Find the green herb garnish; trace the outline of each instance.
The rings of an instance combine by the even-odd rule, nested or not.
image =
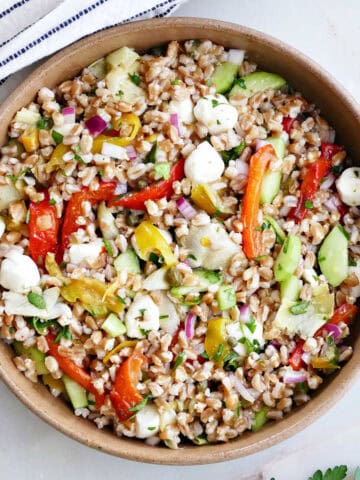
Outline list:
[[[307,310],[310,304],[310,302],[308,301],[301,301],[299,302],[298,302],[294,305],[290,307],[289,308],[290,313],[291,313],[294,315],[304,314]]]
[[[56,205],[57,202],[56,201],[54,198],[50,198],[49,203],[49,205]]]
[[[44,117],[42,117],[36,124],[37,129],[41,130],[42,129],[49,129],[51,128],[53,123],[51,119]]]
[[[57,145],[61,144],[63,141],[63,135],[58,132],[54,130],[53,130],[51,134],[52,137],[56,144]]]
[[[129,408],[128,410],[131,412],[136,412],[136,413],[144,408],[148,402],[149,401],[153,398],[151,394],[146,394],[148,395],[143,396],[143,400],[134,406]]]
[[[245,79],[242,77],[238,78],[236,78],[234,82],[234,85],[238,85],[241,87],[239,88],[245,89],[247,88],[246,85]]]
[[[309,200],[306,200],[304,205],[306,209],[313,209],[314,207],[313,202]]]
[[[106,250],[109,256],[113,257],[114,256],[114,252],[111,244],[110,241],[104,238],[103,239],[103,243]]]
[[[156,159],[157,143],[158,142],[155,142],[152,147],[148,154],[147,155],[144,160],[144,163],[155,163]]]
[[[174,82],[173,80],[171,84],[174,85],[179,85],[179,79],[175,79]]]
[[[172,367],[172,370],[175,371],[183,362],[185,356],[185,352],[181,352],[176,358]]]
[[[131,74],[129,72],[129,77],[132,82],[136,85],[139,86],[141,82],[141,79],[139,75],[135,73]]]
[[[54,341],[54,343],[59,343],[61,339],[62,338],[66,338],[64,339],[70,340],[72,339],[72,335],[70,331],[69,330],[69,326],[67,325],[63,327],[62,326]]]
[[[220,152],[222,158],[226,165],[228,164],[230,160],[236,160],[240,156],[244,149],[245,149],[246,145],[245,141],[243,140],[240,144],[233,148],[229,150],[224,151],[226,150]]]

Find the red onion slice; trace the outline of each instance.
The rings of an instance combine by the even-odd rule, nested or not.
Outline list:
[[[62,110],[62,114],[64,118],[64,123],[67,124],[74,124],[75,122],[75,108],[73,107],[64,107]]]
[[[189,339],[193,338],[195,330],[195,325],[196,317],[193,313],[189,312],[187,316],[185,322],[185,334],[188,339]]]
[[[185,218],[189,220],[193,218],[197,213],[188,200],[183,197],[182,197],[177,200],[177,206],[180,212]]]
[[[106,129],[107,125],[107,124],[104,119],[100,116],[96,115],[85,121],[85,126],[89,131],[90,134],[95,137],[101,133]]]
[[[341,337],[342,333],[342,332],[338,325],[329,323],[326,323],[323,328],[332,335],[335,340]]]
[[[249,164],[243,160],[240,159],[240,158],[235,161],[235,167],[240,175],[246,177],[248,177],[249,169]]]
[[[126,147],[126,152],[130,160],[133,160],[137,158],[137,153],[135,149],[132,145],[130,145]]]
[[[240,320],[246,323],[250,318],[250,309],[249,305],[245,304],[244,304],[240,306],[239,310]]]
[[[331,211],[336,211],[341,204],[341,202],[337,196],[333,195],[328,199],[328,200],[324,202],[325,207],[329,209]]]
[[[289,369],[288,371],[287,369],[283,375],[283,379],[284,383],[289,384],[295,383],[293,384],[305,382],[307,379],[307,374],[306,372],[296,371]]]
[[[179,123],[178,114],[176,113],[171,113],[170,116],[170,121],[171,125],[173,125],[177,130],[179,137],[181,137],[181,132]]]
[[[127,183],[122,183],[118,182],[115,189],[114,194],[117,195],[121,195],[127,192]]]
[[[332,186],[335,181],[335,177],[331,172],[330,174],[325,177],[324,177],[323,181],[320,186],[320,189],[323,190],[327,190]]]

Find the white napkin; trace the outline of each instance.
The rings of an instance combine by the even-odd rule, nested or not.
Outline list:
[[[10,75],[42,58],[51,54],[85,36],[102,29],[122,23],[149,18],[167,16],[186,0],[16,0],[0,0],[0,84],[8,83],[7,79]]]

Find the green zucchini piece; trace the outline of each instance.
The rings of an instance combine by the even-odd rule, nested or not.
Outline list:
[[[267,414],[269,410],[268,406],[264,406],[259,410],[261,411],[256,412],[254,416],[254,422],[252,426],[252,431],[256,432],[257,431],[261,429],[265,424],[267,421]]]
[[[286,238],[286,234],[285,233],[281,228],[274,218],[273,218],[270,216],[265,215],[264,218],[270,225],[271,229],[272,228],[276,235],[277,242],[283,244]]]
[[[224,311],[229,309],[235,306],[236,304],[236,296],[234,288],[232,285],[223,285],[221,286],[220,286],[217,292],[216,296],[218,303],[219,308]]]
[[[287,299],[291,301],[297,301],[299,297],[301,289],[301,283],[300,279],[293,275],[292,275],[280,283],[281,300]]]
[[[284,86],[286,84],[286,80],[279,75],[272,73],[265,72],[261,71],[257,71],[240,78],[241,81],[236,83],[230,91],[229,96],[230,97],[235,94],[240,94],[246,97],[250,97],[259,92],[265,91],[270,89],[277,90]]]
[[[33,347],[28,347],[30,348],[25,347],[22,343],[18,341],[14,341],[13,346],[16,353],[18,356],[24,355],[30,358],[34,361],[35,365],[36,374],[41,375],[48,374],[49,372],[45,364],[46,355],[38,350],[37,348]]]
[[[117,315],[113,313],[110,313],[102,325],[101,328],[113,338],[117,337],[126,333],[126,328],[125,324],[121,321]]]
[[[211,80],[215,84],[217,93],[224,93],[228,91],[232,86],[236,77],[238,69],[238,65],[232,63],[226,62],[222,62],[216,67]]]
[[[85,389],[72,379],[66,375],[63,375],[62,379],[64,383],[66,391],[68,395],[74,409],[83,408],[87,407],[88,405],[87,393]]]
[[[140,265],[139,260],[134,250],[129,247],[125,252],[121,253],[114,261],[114,267],[118,273],[124,270],[130,273],[135,274],[140,274]]]
[[[270,203],[274,200],[280,189],[281,180],[282,176],[280,171],[275,171],[271,172],[267,172],[264,177],[262,184],[262,189],[261,196],[260,200],[261,204]],[[286,146],[284,140],[280,137],[269,137],[267,140],[273,147],[278,158],[282,160],[284,158],[286,151]]]
[[[318,261],[321,271],[332,286],[336,287],[342,283],[348,275],[349,268],[348,267],[348,242],[347,233],[342,226],[337,223],[326,237],[321,246],[318,253]]]
[[[274,268],[275,280],[280,282],[286,280],[289,276],[293,274],[297,267],[301,257],[301,242],[300,238],[294,235],[289,235],[286,239],[277,258],[275,262]]]

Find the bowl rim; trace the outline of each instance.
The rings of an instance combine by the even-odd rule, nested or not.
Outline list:
[[[61,418],[53,418],[50,411],[43,411],[34,404],[30,395],[19,387],[11,374],[6,371],[1,361],[2,352],[0,352],[0,379],[29,409],[48,424],[69,437],[89,447],[126,459],[156,464],[185,465],[207,464],[230,460],[249,455],[274,445],[288,438],[308,426],[338,401],[344,395],[360,372],[360,364],[350,366],[346,364],[331,382],[333,392],[331,396],[320,393],[309,402],[312,408],[307,410],[305,414],[296,410],[278,423],[273,422],[265,429],[256,433],[250,433],[224,444],[207,445],[202,447],[194,446],[176,450],[148,446],[142,441],[135,443],[131,440],[118,443],[122,447],[107,446],[105,440],[100,441],[93,438],[87,439],[83,437],[80,430],[73,430],[62,424]],[[60,61],[69,60],[83,49],[87,49],[89,42],[105,42],[118,32],[124,34],[137,28],[141,31],[173,27],[186,29],[190,27],[201,28],[209,28],[213,31],[232,33],[267,44],[280,51],[286,51],[297,63],[301,64],[313,73],[329,88],[335,90],[337,95],[355,117],[360,125],[360,107],[352,96],[325,70],[317,63],[295,48],[278,39],[254,29],[233,23],[212,19],[193,17],[171,17],[159,19],[151,19],[115,26],[89,35],[54,54],[34,70],[7,98],[0,107],[0,118],[3,111],[10,109],[12,104],[21,94],[26,85],[42,76],[43,72],[54,66],[58,66]],[[243,445],[241,439],[251,439]]]

